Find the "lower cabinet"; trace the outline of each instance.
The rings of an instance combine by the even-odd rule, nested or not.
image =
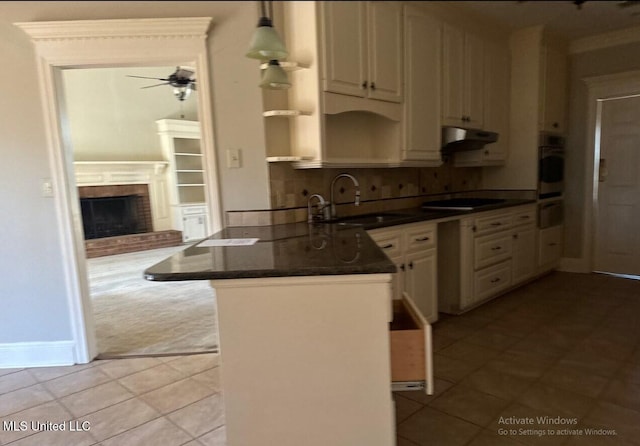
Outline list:
[[[423,315],[431,324],[438,320],[437,301],[437,236],[436,223],[415,223],[368,231],[370,235],[378,245],[396,265],[398,269],[393,282],[393,296],[397,301],[406,292]]]
[[[563,226],[561,225],[551,227],[539,230],[538,257],[538,272],[544,272],[550,270],[557,266],[562,255],[563,231]]]
[[[191,206],[180,206],[176,207],[176,214],[177,229],[182,231],[183,242],[188,242],[201,239],[206,237],[208,229],[207,218],[207,211],[205,206]]]
[[[506,209],[482,213],[461,219],[459,227],[459,242],[452,245],[455,252],[447,250],[450,257],[454,256],[456,251],[459,256],[459,282],[444,284],[438,297],[440,311],[455,314],[465,311],[535,276],[538,272],[536,245],[536,230],[535,225],[537,209],[535,205],[525,205]]]

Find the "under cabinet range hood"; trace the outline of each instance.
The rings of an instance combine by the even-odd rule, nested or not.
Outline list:
[[[452,127],[446,126],[442,128],[442,147],[441,151],[445,154],[456,152],[482,149],[486,144],[493,143],[498,140],[498,133],[475,129],[469,129],[457,127]]]

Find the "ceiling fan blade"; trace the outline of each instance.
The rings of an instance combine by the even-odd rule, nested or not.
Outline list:
[[[140,78],[147,79],[151,79],[165,81],[169,81],[169,79],[160,78],[152,77],[141,76],[133,75],[126,75],[127,77]]]
[[[169,82],[165,82],[165,83],[158,84],[142,87],[140,88],[142,89],[151,88],[163,85],[167,85],[171,84]]]

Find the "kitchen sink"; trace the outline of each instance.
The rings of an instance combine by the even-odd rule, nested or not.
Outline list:
[[[340,218],[337,220],[337,224],[342,225],[365,226],[372,225],[413,218],[413,215],[409,214],[391,213],[374,213],[376,214],[371,214],[347,217]]]

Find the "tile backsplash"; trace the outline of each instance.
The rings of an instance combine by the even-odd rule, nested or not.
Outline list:
[[[271,209],[286,209],[306,207],[308,198],[312,194],[321,194],[326,200],[330,200],[330,184],[334,177],[341,173],[349,173],[359,180],[362,202],[395,199],[476,190],[481,187],[481,168],[454,168],[448,163],[436,168],[350,169],[294,169],[290,163],[272,163],[270,167]],[[340,179],[335,188],[335,199],[337,203],[351,202],[354,196],[354,185],[349,179]]]
[[[436,168],[387,168],[339,169],[334,168],[320,169],[294,169],[289,162],[270,163],[269,170],[270,176],[271,210],[232,211],[226,212],[227,226],[257,226],[307,221],[307,203],[310,195],[319,194],[330,202],[330,185],[335,176],[341,173],[348,173],[356,177],[360,185],[361,205],[357,207],[352,205],[355,191],[353,183],[348,179],[341,179],[336,183],[334,200],[338,205],[338,214],[342,216],[416,207],[424,201],[427,196],[473,191],[481,188],[481,168],[455,168],[448,163]]]

